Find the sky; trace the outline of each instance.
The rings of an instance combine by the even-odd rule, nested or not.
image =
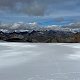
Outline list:
[[[20,21],[27,22],[35,22],[35,21],[43,24],[44,21],[45,23],[46,24],[60,24],[58,23],[62,24],[66,24],[72,22],[80,21],[80,0],[0,0],[0,21],[3,22],[16,22]]]

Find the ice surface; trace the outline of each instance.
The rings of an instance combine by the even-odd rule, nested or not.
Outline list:
[[[80,80],[80,44],[69,44],[57,43],[49,44],[51,43],[46,44],[46,43],[41,44],[31,43],[18,43],[0,42],[0,80]]]

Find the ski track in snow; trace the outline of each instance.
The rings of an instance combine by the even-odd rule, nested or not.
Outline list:
[[[65,43],[52,43],[54,44],[50,43],[18,43],[4,42],[0,42],[0,80],[80,80],[80,45],[79,43],[75,44]]]

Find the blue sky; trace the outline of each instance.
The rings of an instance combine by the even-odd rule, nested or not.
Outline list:
[[[37,22],[41,25],[53,25],[51,24],[58,25],[64,25],[74,22],[78,22],[80,21],[79,17],[80,19],[80,0],[0,0],[0,21],[3,22],[9,22],[7,23],[14,22]]]

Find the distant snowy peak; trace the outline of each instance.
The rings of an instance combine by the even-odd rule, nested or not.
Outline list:
[[[47,28],[61,28],[61,25],[48,25]]]
[[[71,23],[65,26],[65,27],[73,29],[76,28],[80,28],[80,22],[75,22],[77,23]]]
[[[49,28],[54,27],[60,27],[57,25],[48,25],[47,27]]]
[[[29,23],[27,24],[34,26],[39,24],[36,22],[32,22],[34,23]]]
[[[65,26],[59,25],[54,25],[42,26],[40,25],[36,22],[30,23],[19,22],[15,23],[9,23],[5,24],[1,23],[0,26],[0,31],[5,32],[12,32],[10,31],[22,32],[34,30],[44,30],[42,31],[47,30],[51,30],[64,31],[78,32],[80,32],[80,22],[75,23],[71,23]]]
[[[40,27],[36,22],[30,23],[16,22],[18,23],[14,23],[2,24],[4,23],[0,24],[0,29],[13,30],[20,30],[33,29]]]
[[[11,27],[11,29],[16,29],[22,25],[22,23],[14,23]]]

